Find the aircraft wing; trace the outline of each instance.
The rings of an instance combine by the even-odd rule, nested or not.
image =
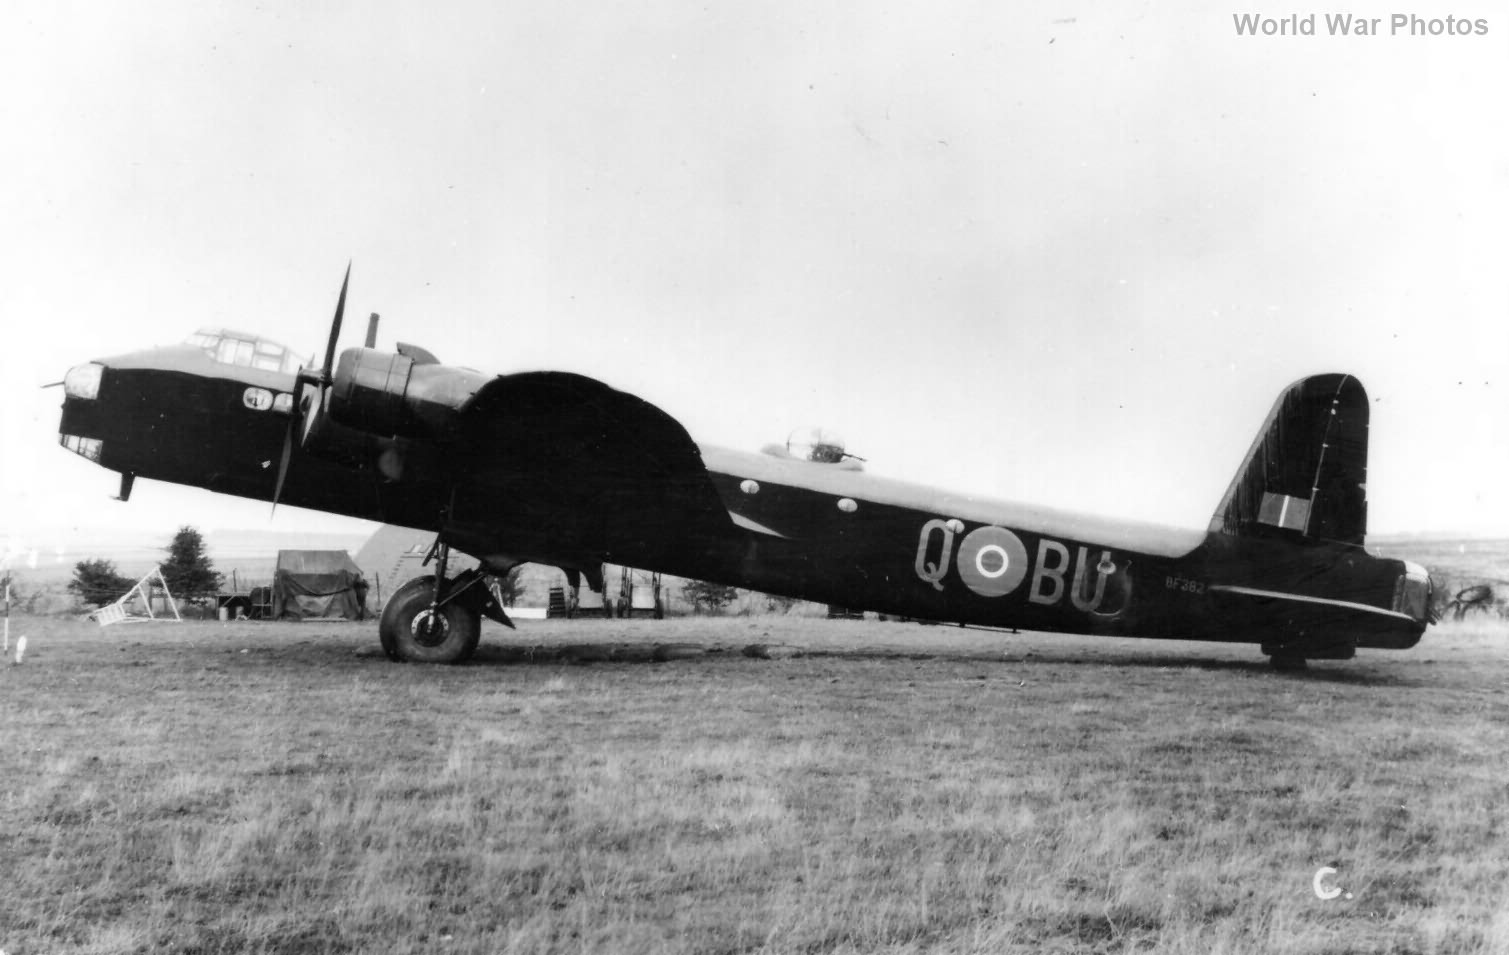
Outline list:
[[[454,431],[459,466],[466,468],[468,495],[488,495],[489,502],[471,501],[471,505],[503,510],[520,527],[547,525],[560,538],[671,545],[688,537],[727,532],[734,526],[709,476],[698,447],[678,421],[648,402],[582,375],[545,371],[498,376],[486,382],[458,410]]]

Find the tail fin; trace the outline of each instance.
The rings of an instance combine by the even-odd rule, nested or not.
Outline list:
[[[1211,522],[1210,532],[1236,536],[1285,536],[1363,546],[1366,529],[1366,476],[1369,405],[1365,390],[1357,379],[1340,373],[1308,377],[1290,385],[1278,399]]]

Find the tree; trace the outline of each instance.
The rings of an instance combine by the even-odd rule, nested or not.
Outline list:
[[[205,552],[202,535],[191,526],[182,526],[167,549],[168,559],[161,567],[162,576],[174,598],[187,601],[202,601],[217,594],[223,582],[223,575],[213,570],[212,563]]]
[[[97,606],[104,606],[113,603],[130,590],[136,582],[119,574],[113,562],[106,559],[80,560],[75,566],[74,577],[67,586],[67,590],[77,595],[83,602]]]
[[[682,597],[691,603],[695,612],[721,613],[726,605],[737,597],[737,588],[702,581],[688,580],[681,586]]]

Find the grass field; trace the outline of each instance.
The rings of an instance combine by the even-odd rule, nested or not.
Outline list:
[[[140,624],[102,630],[73,620],[15,618],[11,634],[30,638],[24,664],[0,666],[0,947],[9,955],[72,952],[1177,952],[1509,952],[1509,671],[1509,625],[1494,619],[1434,628],[1416,651],[1375,652],[1292,676],[1271,672],[1256,648],[982,633],[954,628],[782,618],[525,622],[517,635],[488,626],[476,664],[459,668],[390,665],[379,653],[373,624]],[[802,647],[807,655],[763,661],[738,652],[753,642]],[[656,644],[695,644],[708,651],[654,663]],[[1345,895],[1322,901],[1311,886],[1322,865]]]

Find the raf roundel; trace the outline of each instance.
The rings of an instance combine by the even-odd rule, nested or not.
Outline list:
[[[964,538],[960,545],[957,558],[957,566],[961,578],[969,589],[982,596],[997,597],[1011,593],[1021,584],[1027,574],[1028,560],[1025,547],[1019,538],[1009,530],[995,526],[986,526],[977,529]]]

